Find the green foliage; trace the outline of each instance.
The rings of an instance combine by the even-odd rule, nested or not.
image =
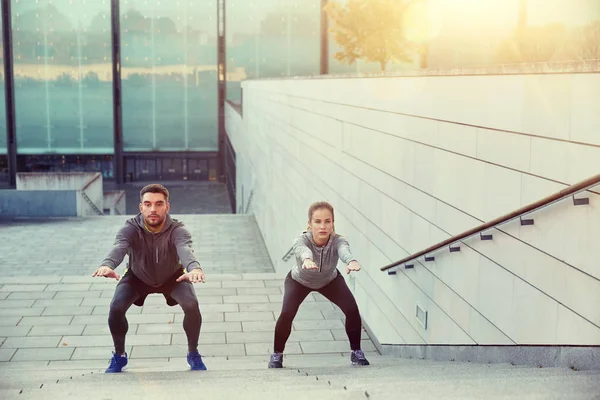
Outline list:
[[[335,1],[330,1],[325,9],[331,22],[330,32],[332,32],[337,43],[342,47],[343,51],[338,52],[333,56],[341,62],[351,64],[360,59],[370,62],[378,62],[381,66],[381,70],[385,72],[388,62],[411,62],[411,46],[406,39],[403,28],[403,18],[408,6],[411,2],[402,0],[349,0],[344,6]]]

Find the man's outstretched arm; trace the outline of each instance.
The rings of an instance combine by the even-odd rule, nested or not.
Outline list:
[[[173,232],[172,240],[176,248],[177,253],[180,260],[187,273],[194,269],[201,269],[200,263],[196,258],[192,246],[192,242],[191,235],[187,229],[181,226],[176,228]]]
[[[102,276],[112,278],[119,280],[119,275],[113,270],[120,265],[132,244],[134,235],[136,234],[135,228],[129,225],[126,225],[117,233],[113,247],[106,258],[102,261],[101,266],[94,272],[92,276]]]
[[[188,230],[181,226],[173,231],[172,241],[176,247],[177,253],[181,263],[187,272],[178,278],[176,282],[187,280],[193,283],[205,282],[204,274],[199,262],[196,258],[193,252],[191,235]]]

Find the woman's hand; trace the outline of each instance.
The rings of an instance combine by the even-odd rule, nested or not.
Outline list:
[[[303,261],[302,266],[303,269],[314,270],[316,270],[320,268],[314,263],[315,262],[311,259],[308,258]]]
[[[361,267],[359,263],[356,261],[352,261],[347,265],[346,270],[347,274],[349,274],[354,271],[360,271]]]

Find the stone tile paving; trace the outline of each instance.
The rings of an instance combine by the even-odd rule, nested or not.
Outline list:
[[[27,368],[41,366],[59,366],[63,368],[102,368],[110,357],[112,343],[107,324],[108,307],[117,282],[90,277],[91,273],[105,256],[113,241],[115,233],[128,216],[106,216],[81,219],[63,219],[51,221],[13,221],[0,227],[0,368]],[[200,350],[210,368],[210,357],[263,357],[265,361],[272,350],[273,329],[281,308],[283,278],[275,274],[257,227],[251,215],[182,215],[181,219],[191,231],[194,241],[194,249],[206,272],[207,283],[195,285],[203,317]],[[129,329],[126,345],[131,358],[130,365],[143,365],[144,360],[161,363],[174,362],[185,364],[186,340],[182,326],[183,314],[178,306],[168,308],[161,295],[151,295],[142,309],[134,306],[128,312]],[[290,355],[313,354],[347,354],[349,349],[344,329],[344,317],[338,308],[317,294],[311,294],[302,306],[295,320],[286,351]],[[375,347],[365,333],[362,348],[374,355]],[[117,270],[123,272],[123,265]]]
[[[0,276],[6,277],[2,283],[6,285],[24,283],[18,276],[27,275],[28,287],[22,287],[19,292],[27,291],[42,292],[52,291],[53,286],[46,288],[45,284],[55,284],[61,282],[62,291],[76,291],[93,292],[102,290],[102,281],[94,281],[94,285],[82,280],[95,269],[108,253],[113,243],[116,234],[130,216],[99,216],[82,219],[33,220],[3,221],[0,230]],[[259,230],[252,216],[244,215],[186,215],[172,214],[173,218],[181,220],[192,234],[195,253],[205,269],[211,273],[272,272],[273,268],[270,261]],[[262,286],[255,282],[244,282],[249,286]],[[69,277],[67,281],[60,281],[65,277]],[[34,278],[41,275],[45,278]],[[227,284],[235,286],[235,282]]]

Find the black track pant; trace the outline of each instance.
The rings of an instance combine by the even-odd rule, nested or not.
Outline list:
[[[150,290],[134,276],[133,279],[126,280],[127,273],[121,282],[117,285],[110,307],[108,322],[111,334],[112,335],[116,353],[121,354],[125,353],[125,337],[128,330],[128,324],[126,316],[127,311],[140,297],[145,296],[150,293],[162,293],[169,296],[180,305],[184,312],[183,327],[187,337],[188,343],[188,350],[191,351],[197,350],[202,319],[199,308],[198,300],[192,284],[187,281],[173,283],[169,285],[170,293]]]
[[[357,304],[343,277],[338,271],[337,277],[330,283],[321,289],[315,290],[321,294],[339,307],[346,316],[345,328],[349,339],[351,350],[355,350],[360,349],[361,341],[361,319]],[[283,353],[287,341],[291,333],[292,325],[293,320],[302,302],[313,290],[292,279],[291,272],[285,278],[282,310],[275,327],[274,342],[274,351]]]

